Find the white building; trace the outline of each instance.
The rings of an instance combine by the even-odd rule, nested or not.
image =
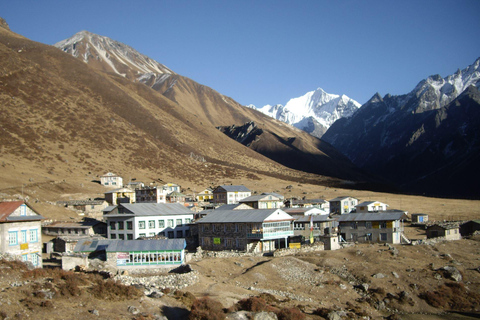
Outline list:
[[[330,207],[330,213],[335,214],[347,214],[353,211],[354,211],[355,207],[358,203],[358,199],[352,197],[346,196],[342,196],[333,199],[329,201]]]
[[[119,188],[123,187],[123,178],[111,172],[109,172],[104,175],[100,177],[100,184],[108,187]]]
[[[243,185],[223,185],[217,187],[213,192],[213,199],[214,203],[219,203],[234,204],[238,202],[243,199],[251,196],[251,191]]]
[[[181,188],[179,185],[172,183],[168,183],[162,186],[144,187],[138,188],[135,190],[136,196],[136,203],[168,203],[167,196],[175,192],[180,193]]]
[[[388,206],[387,204],[379,202],[380,201],[365,201],[355,206],[356,210],[357,213],[378,212],[386,211]]]
[[[139,203],[131,204],[123,203],[116,206],[107,208],[104,214],[104,218],[107,224],[107,239],[132,240],[143,237],[164,236],[170,238],[183,238],[187,236],[189,231],[189,225],[193,219],[194,213],[182,205],[177,203]]]
[[[23,201],[14,201],[10,202],[0,202],[0,252],[7,253],[20,256],[22,261],[29,261],[36,267],[42,267],[42,249],[43,245],[42,241],[41,224],[42,217]]]

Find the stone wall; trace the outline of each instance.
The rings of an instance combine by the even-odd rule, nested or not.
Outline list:
[[[78,266],[87,269],[89,265],[88,255],[64,255],[66,256],[62,256],[62,269],[65,270],[70,270],[74,269]]]
[[[311,245],[305,245],[298,249],[294,248],[290,249],[291,248],[287,248],[276,250],[273,254],[274,257],[278,257],[290,255],[294,255],[304,253],[323,251],[324,249],[324,245],[322,242],[318,242]]]

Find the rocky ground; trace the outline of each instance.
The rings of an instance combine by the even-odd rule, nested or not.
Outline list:
[[[112,294],[107,294],[97,286],[99,274],[72,273],[74,277],[65,273],[47,274],[48,270],[39,271],[33,277],[31,272],[3,261],[0,265],[2,270],[0,281],[0,319],[69,319],[187,319],[195,300],[206,297],[220,303],[223,308],[230,308],[229,319],[247,319],[250,313],[235,312],[234,306],[243,299],[261,297],[268,310],[297,309],[305,319],[381,319],[385,318],[418,319],[471,319],[480,315],[480,236],[469,239],[413,246],[373,244],[361,244],[335,251],[323,251],[279,257],[238,255],[224,258],[206,258],[190,261],[187,267],[168,273],[126,273],[113,277],[131,288],[138,288],[136,292],[103,285]],[[266,319],[272,315],[262,314]]]

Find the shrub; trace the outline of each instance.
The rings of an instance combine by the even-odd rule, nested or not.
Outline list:
[[[192,305],[191,311],[188,317],[189,320],[222,320],[226,318],[225,314],[223,311],[223,307],[221,303],[215,300],[206,297],[195,300]]]
[[[237,302],[236,307],[237,305],[237,310],[251,311],[253,312],[270,311],[266,302],[263,298],[257,297],[252,297],[244,299],[243,299]]]
[[[96,298],[110,300],[114,300],[133,299],[141,297],[144,293],[142,291],[133,286],[127,286],[117,281],[113,280],[98,280],[90,289],[90,293],[96,297]]]
[[[475,310],[480,304],[480,294],[476,292],[467,291],[462,283],[447,283],[440,286],[434,291],[428,291],[420,294],[419,297],[425,300],[429,304],[434,307],[448,310],[465,311]]]
[[[282,308],[277,314],[278,320],[301,320],[305,319],[306,315],[299,310],[300,309],[294,308]]]

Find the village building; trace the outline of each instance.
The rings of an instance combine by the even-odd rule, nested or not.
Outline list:
[[[183,194],[177,191],[173,191],[166,196],[167,203],[180,203],[184,204],[186,201],[186,196]]]
[[[171,239],[187,237],[189,232],[189,225],[193,220],[195,213],[180,204],[176,203],[172,204],[154,203],[138,203],[134,204],[119,204],[118,206],[107,208],[104,214],[104,218],[107,224],[107,239],[132,240],[143,237],[165,236]]]
[[[283,210],[289,214],[293,216],[294,215],[310,216],[311,215],[329,215],[329,212],[323,209],[320,209],[316,207],[299,207],[297,208],[284,208]]]
[[[213,203],[220,203],[233,204],[237,203],[241,200],[250,196],[251,196],[251,191],[243,185],[223,185],[219,186],[213,190]]]
[[[101,185],[109,187],[119,188],[123,187],[123,178],[111,172],[109,172],[104,175],[100,177],[100,181]]]
[[[78,242],[82,240],[104,240],[107,238],[100,236],[96,236],[68,235],[63,236],[58,236],[51,240],[53,244],[53,251],[59,253],[70,253],[74,252],[74,250]]]
[[[209,202],[213,200],[213,191],[211,188],[207,188],[202,191],[203,192],[198,193],[195,197],[198,202]]]
[[[315,241],[320,241],[324,243],[325,250],[335,250],[340,248],[340,245],[338,237],[338,222],[327,215],[317,215],[305,216],[292,216],[296,219],[294,222],[294,237],[300,237],[308,243],[312,240]]]
[[[56,204],[63,206],[69,209],[78,211],[82,214],[90,217],[97,218],[102,217],[104,208],[108,207],[108,202],[104,200],[71,200],[69,201],[57,201]]]
[[[426,231],[427,239],[441,237],[447,240],[457,240],[461,239],[460,226],[458,222],[439,222],[427,226]]]
[[[358,203],[358,199],[352,197],[346,196],[342,196],[333,199],[329,201],[330,211],[331,214],[347,214],[355,210],[356,207],[355,207]]]
[[[427,222],[428,222],[428,214],[420,213],[412,213],[411,216],[411,220],[413,224],[417,224],[418,223],[423,224]]]
[[[185,239],[169,239],[147,240],[134,240],[130,241],[124,240],[92,240],[86,239],[78,242],[75,248],[75,252],[88,254],[92,256],[98,256],[105,257],[108,266],[119,269],[131,269],[140,268],[144,269],[153,268],[175,268],[185,263],[185,250],[186,244]]]
[[[23,262],[29,261],[36,267],[42,268],[42,251],[43,245],[42,241],[41,222],[44,218],[23,201],[13,201],[9,202],[0,202],[0,252],[19,256]]]
[[[343,214],[335,217],[339,224],[339,232],[342,240],[346,241],[361,242],[379,242],[395,244],[406,243],[410,243],[403,233],[404,229],[403,222],[407,217],[403,212],[385,213],[378,212],[380,213],[359,213]]]
[[[99,221],[95,219],[90,219],[88,218],[81,221],[68,221],[64,222],[58,221],[42,225],[42,231],[45,235],[54,236],[91,236],[95,235],[102,236],[107,236],[107,225],[105,222]]]
[[[181,192],[181,188],[180,185],[173,183],[167,183],[162,186],[162,189],[168,194],[170,194],[172,192]]]
[[[323,210],[327,212],[328,215],[329,211],[330,205],[326,200],[320,199],[298,199],[292,198],[284,201],[285,207],[290,208],[317,208]]]
[[[480,220],[473,220],[464,223],[460,225],[460,233],[462,237],[470,236],[477,231],[480,231]]]
[[[279,197],[269,194],[261,194],[259,195],[254,195],[244,198],[239,201],[239,203],[248,205],[255,209],[268,209],[279,208],[283,207],[283,201]]]
[[[248,209],[226,210],[215,209],[211,212],[196,222],[198,230],[199,244],[203,249],[210,250],[235,250],[255,253],[268,252],[287,246],[287,242],[289,237],[294,235],[293,222],[294,218],[289,215],[280,209]]]
[[[355,212],[357,213],[378,212],[386,211],[388,206],[387,204],[377,201],[365,201],[360,203],[355,206]]]
[[[143,182],[139,181],[131,181],[123,186],[125,186],[127,188],[134,190],[139,189],[145,187],[145,184]]]
[[[127,188],[119,188],[104,193],[105,195],[105,200],[111,205],[116,205],[122,203],[135,203],[136,201],[136,194],[134,190]]]

